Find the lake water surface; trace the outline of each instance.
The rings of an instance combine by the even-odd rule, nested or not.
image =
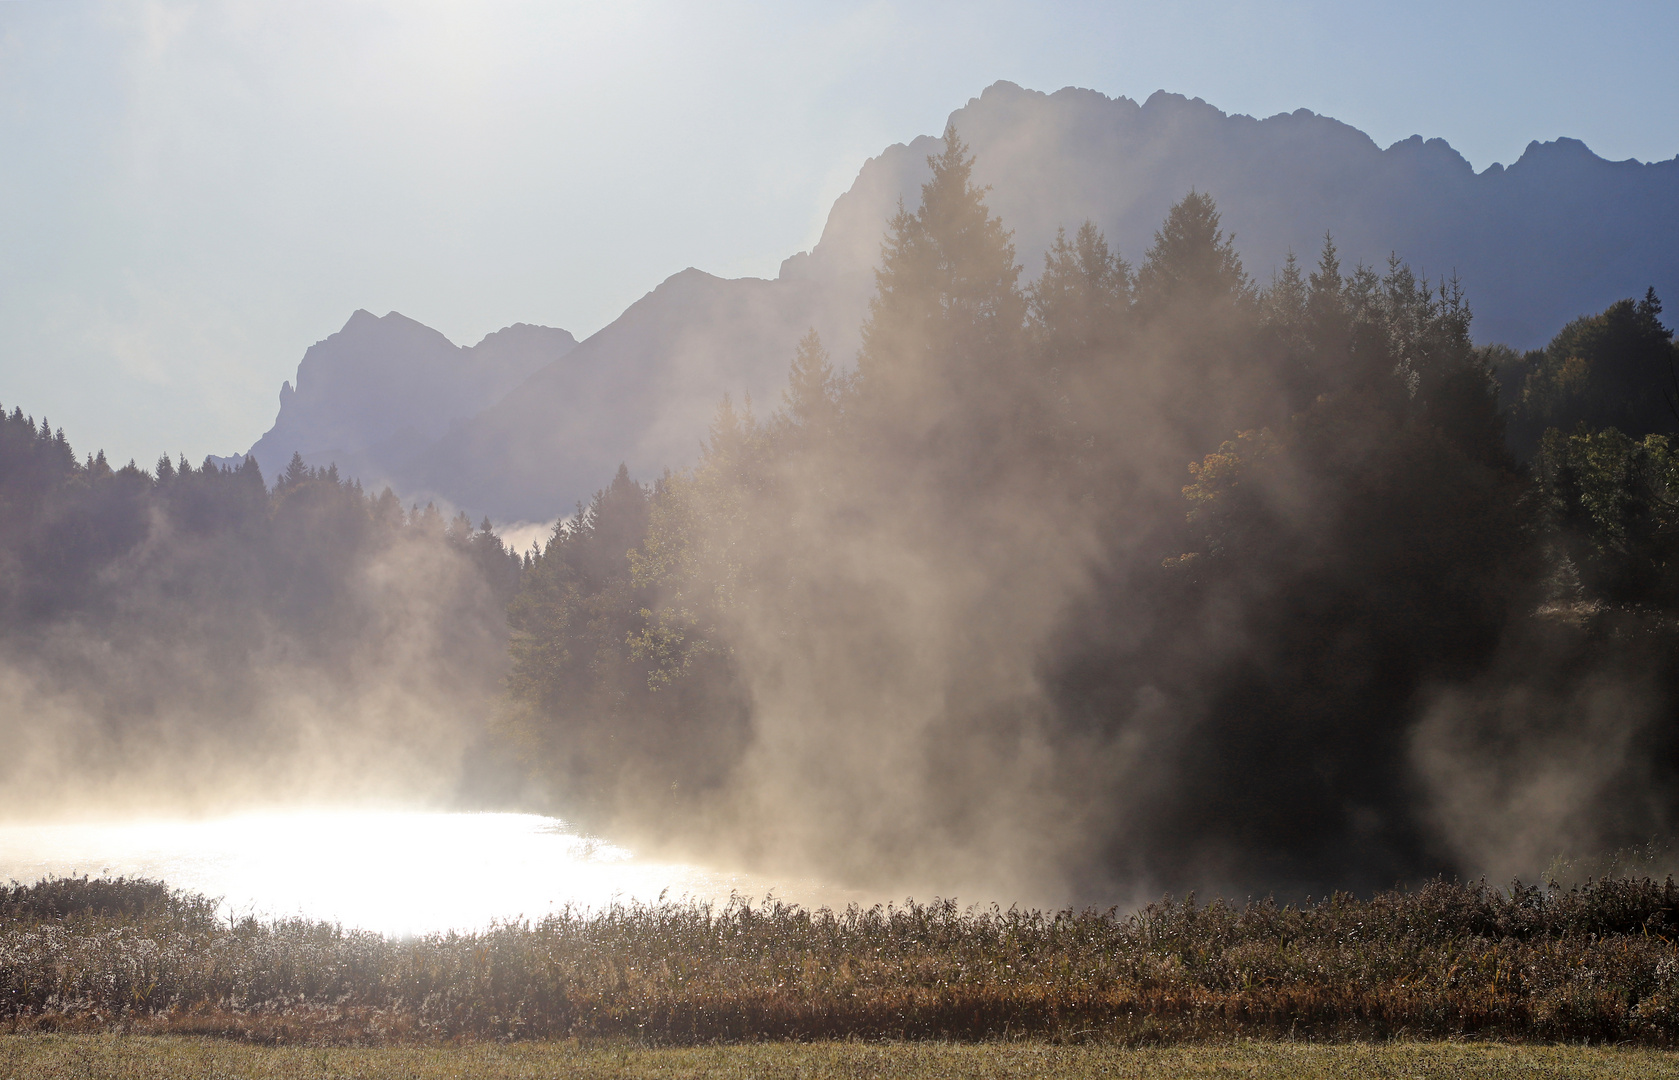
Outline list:
[[[41,825],[0,825],[0,881],[31,882],[47,875],[128,875],[162,879],[174,887],[221,898],[223,914],[268,918],[301,915],[390,934],[477,929],[499,920],[534,919],[566,906],[600,909],[610,904],[685,899],[723,901],[733,893],[758,901],[768,894],[809,906],[842,906],[860,897],[813,882],[777,881],[692,865],[644,860],[624,848],[583,836],[558,819],[526,814],[316,810],[251,814],[206,820],[163,820]]]

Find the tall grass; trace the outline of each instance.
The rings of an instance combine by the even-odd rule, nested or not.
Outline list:
[[[266,1040],[367,1041],[626,1035],[657,1042],[868,1037],[968,1039],[1021,1036],[1159,1041],[1265,1035],[1323,1038],[1472,1036],[1671,1044],[1679,1040],[1679,888],[1672,882],[1606,880],[1568,891],[1444,883],[1363,900],[1340,895],[1306,907],[1165,900],[1136,913],[960,909],[952,903],[812,911],[780,903],[626,905],[601,912],[564,911],[539,922],[400,940],[311,921],[219,920],[211,901],[151,882],[81,878],[0,889],[0,1014],[9,1030],[123,1030],[219,1033]]]

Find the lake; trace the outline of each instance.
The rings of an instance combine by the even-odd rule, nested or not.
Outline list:
[[[859,896],[809,881],[778,881],[698,866],[646,860],[621,847],[583,835],[557,819],[528,814],[329,810],[251,813],[208,820],[137,820],[103,823],[0,825],[0,881],[31,882],[48,875],[127,875],[162,879],[174,887],[220,898],[224,915],[270,918],[300,915],[394,935],[483,928],[495,921],[537,918],[564,907],[599,909],[613,904],[682,899],[724,901],[733,893],[756,900],[769,894],[809,906],[842,907]]]

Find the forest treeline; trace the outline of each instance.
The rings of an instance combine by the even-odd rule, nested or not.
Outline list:
[[[510,554],[494,533],[295,461],[270,487],[254,464],[112,468],[16,410],[0,416],[0,686],[8,702],[0,776],[18,799],[190,798],[459,787],[461,777],[633,842],[856,883],[1054,903],[1152,896],[1167,888],[1295,894],[1384,887],[1443,873],[1537,876],[1555,856],[1598,851],[1671,831],[1679,786],[1674,674],[1679,637],[1679,390],[1674,343],[1653,292],[1569,323],[1542,351],[1475,345],[1463,286],[1421,278],[1402,262],[1344,267],[1329,237],[1314,260],[1253,280],[1205,192],[1174,205],[1140,262],[1128,264],[1089,222],[1059,236],[1029,284],[952,131],[916,206],[891,220],[856,363],[835,363],[813,332],[800,344],[774,409],[724,399],[698,465],[642,485],[623,470],[531,555]]]
[[[507,642],[502,608],[516,588],[522,564],[491,531],[459,517],[447,523],[433,506],[404,509],[388,489],[374,497],[332,469],[310,469],[297,457],[270,488],[251,458],[234,468],[160,458],[153,470],[110,466],[102,452],[78,460],[64,435],[14,409],[0,415],[0,689],[5,693],[0,771],[14,813],[52,813],[116,800],[167,806],[271,799],[301,793],[377,793],[385,776],[397,789],[456,771],[481,734],[484,704],[495,691]]]
[[[781,402],[766,416],[725,398],[698,466],[640,485],[624,471],[565,523],[528,567],[510,609],[513,655],[501,725],[574,814],[622,832],[734,845],[734,854],[868,881],[1064,900],[1170,888],[1301,891],[1385,887],[1439,873],[1540,873],[1553,855],[1602,849],[1665,830],[1675,807],[1674,666],[1679,579],[1675,348],[1654,294],[1572,322],[1543,351],[1475,346],[1462,285],[1421,279],[1402,262],[1344,268],[1329,237],[1312,267],[1290,260],[1265,283],[1249,277],[1209,195],[1193,192],[1171,210],[1139,265],[1118,257],[1091,223],[1058,237],[1037,279],[1024,286],[1008,233],[970,181],[971,158],[951,131],[917,206],[892,220],[856,365],[837,368],[813,332],[798,348]]]

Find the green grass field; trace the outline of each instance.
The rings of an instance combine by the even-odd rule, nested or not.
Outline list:
[[[1337,1078],[1642,1078],[1679,1078],[1679,1054],[1645,1049],[1457,1043],[1318,1044],[1246,1041],[1222,1045],[1129,1048],[1110,1045],[1058,1046],[1036,1043],[957,1044],[933,1042],[758,1043],[657,1049],[625,1043],[560,1041],[427,1047],[275,1047],[199,1038],[107,1035],[0,1035],[0,1078],[24,1080],[212,1080],[398,1080],[513,1080],[642,1077],[675,1078],[956,1078],[1242,1078],[1246,1080]]]

